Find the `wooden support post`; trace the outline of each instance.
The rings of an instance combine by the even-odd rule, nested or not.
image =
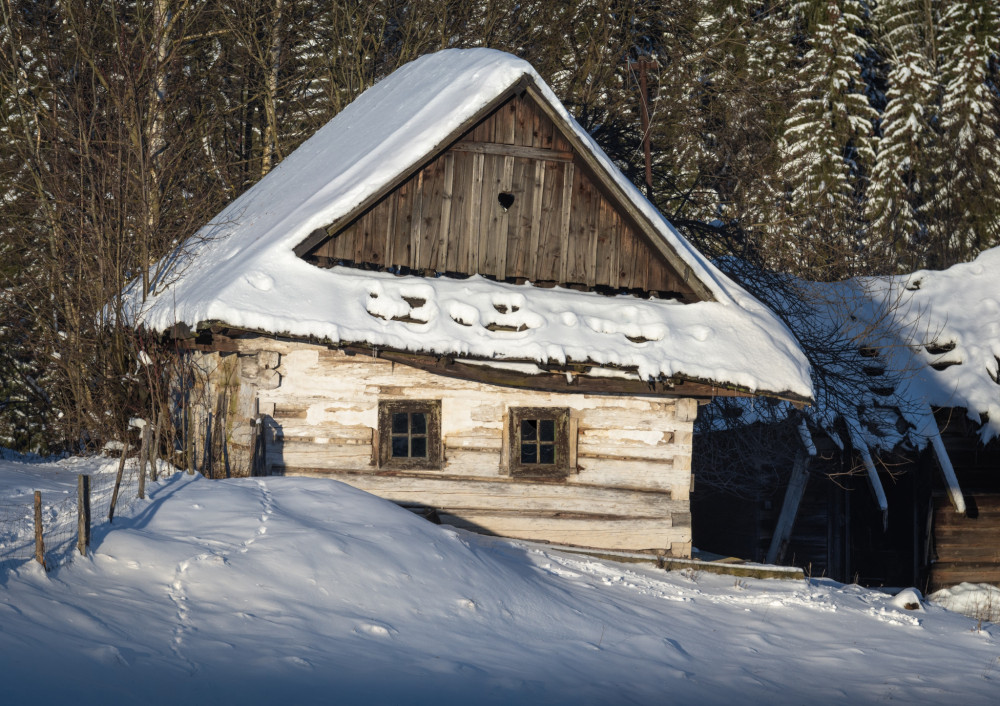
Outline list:
[[[44,546],[42,520],[42,514],[41,491],[34,491],[34,514],[35,536],[35,560],[47,571],[44,555]]]
[[[151,434],[150,423],[143,424],[141,432],[141,438],[139,463],[138,498],[145,499],[146,468],[150,447],[150,438]]]
[[[112,522],[122,479],[124,467],[128,451],[128,442],[123,442],[121,457],[117,472],[116,479],[110,504],[108,518],[110,523]]]
[[[150,479],[154,482],[158,482],[158,467],[157,463],[158,459],[161,440],[162,420],[162,415],[155,406],[153,412],[155,423],[155,432],[150,454],[151,464]]]
[[[194,474],[194,460],[195,456],[194,441],[194,433],[192,427],[192,416],[190,404],[187,404],[185,410],[185,423],[186,431],[184,440],[186,456],[186,465],[188,474]]]
[[[267,454],[267,430],[266,417],[261,415],[260,420],[259,440],[260,444],[259,475],[264,476],[268,475],[268,470],[266,454]]]
[[[777,563],[782,560],[790,539],[795,520],[808,480],[808,467],[809,457],[805,450],[800,449],[796,454],[782,507],[766,558],[766,563],[771,564]]]
[[[91,512],[90,497],[90,477],[85,474],[78,475],[78,540],[77,547],[82,556],[86,556],[88,547],[90,543]]]

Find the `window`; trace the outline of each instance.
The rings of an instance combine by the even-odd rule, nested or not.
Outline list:
[[[510,408],[508,447],[510,474],[520,476],[551,477],[565,477],[570,471],[569,444],[569,410],[565,408],[531,407],[531,408]]]
[[[441,402],[436,400],[393,400],[379,402],[379,467],[398,468],[439,468],[441,459],[440,414]]]

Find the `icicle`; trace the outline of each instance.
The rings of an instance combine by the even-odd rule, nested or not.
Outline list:
[[[931,442],[932,448],[938,461],[947,489],[951,503],[957,513],[963,514],[967,511],[963,493],[958,482],[956,474],[945,447],[932,411],[928,405],[922,415],[923,424],[920,433]]]

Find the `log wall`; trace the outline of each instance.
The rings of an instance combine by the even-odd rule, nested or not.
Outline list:
[[[1000,494],[993,493],[987,494],[966,494],[967,513],[961,514],[955,512],[947,497],[939,495],[934,498],[934,544],[935,560],[931,567],[929,587],[931,591],[965,582],[1000,585],[1000,545],[996,542],[1000,534]]]
[[[691,544],[690,494],[692,428],[697,409],[696,400],[661,396],[622,396],[523,390],[446,377],[374,357],[262,337],[240,340],[236,369],[240,377],[240,399],[253,396],[266,420],[267,466],[271,474],[319,476],[336,479],[401,504],[433,507],[446,523],[499,535],[595,548],[660,552],[672,556],[689,557]],[[535,479],[509,475],[506,462],[505,423],[509,407],[569,407],[573,469],[565,479]],[[441,399],[442,468],[432,470],[377,469],[378,401],[392,399]],[[249,419],[230,419],[230,457],[248,459]],[[222,353],[201,353],[200,366],[221,370]]]

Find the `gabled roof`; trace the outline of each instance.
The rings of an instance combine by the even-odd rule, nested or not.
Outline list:
[[[446,50],[411,62],[367,91],[169,257],[169,270],[143,303],[136,284],[125,295],[136,323],[161,332],[180,322],[193,328],[208,322],[280,334],[446,355],[523,360],[591,363],[634,369],[642,379],[685,378],[805,399],[811,396],[808,364],[791,334],[775,315],[721,273],[672,228],[573,119],[529,64],[501,51]],[[570,135],[579,154],[615,193],[666,258],[696,284],[704,301],[691,304],[506,284],[479,278],[460,280],[391,275],[336,267],[324,270],[304,262],[295,252],[311,235],[360,211],[456,138],[466,126],[512,93],[529,85],[555,122]],[[500,303],[520,301],[510,315],[523,321],[513,326],[490,326]],[[424,300],[417,307],[403,298]]]

